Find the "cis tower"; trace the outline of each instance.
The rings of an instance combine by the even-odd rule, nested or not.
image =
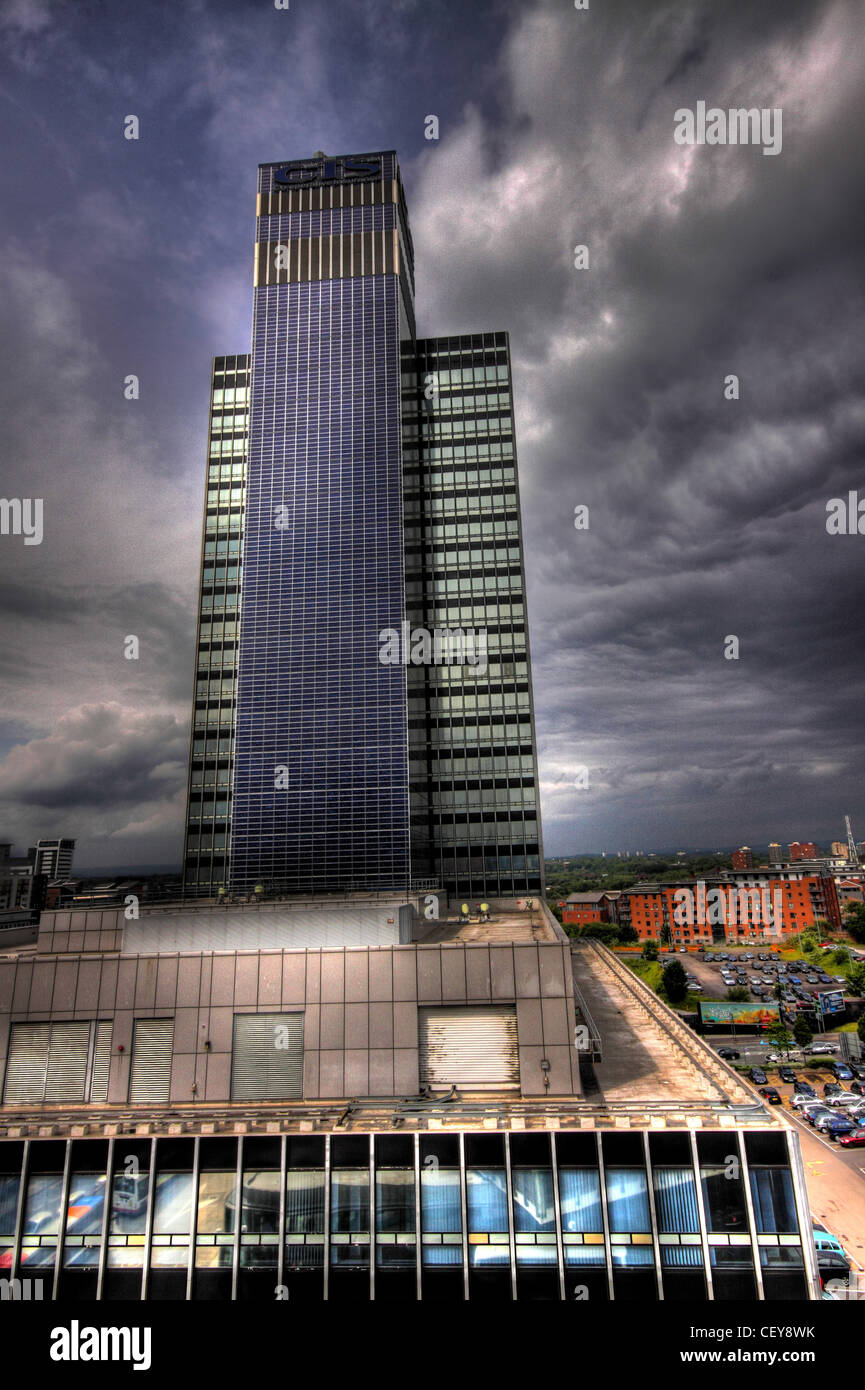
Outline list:
[[[509,345],[505,331],[418,339],[415,326],[413,245],[396,153],[376,152],[259,165],[250,352],[213,361],[184,868],[186,897],[259,891],[268,894],[443,889],[453,894],[496,899],[543,892],[543,861]],[[415,665],[407,640],[399,664],[382,659],[383,634],[420,631],[482,634],[484,661]]]

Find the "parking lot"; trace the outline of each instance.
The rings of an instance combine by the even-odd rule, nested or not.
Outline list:
[[[733,1066],[760,1066],[767,1083],[750,1082],[757,1094],[769,1087],[781,1098],[774,1108],[781,1109],[799,1133],[810,1204],[815,1225],[838,1238],[854,1270],[865,1269],[865,1094],[859,1096],[852,1090],[853,1084],[865,1087],[865,1066],[856,1063],[860,1075],[838,1081],[830,1068],[833,1061],[841,1061],[838,1051],[826,1058],[826,1065],[802,1061],[795,1049],[788,1057],[779,1056],[764,1040],[730,1036],[713,1036],[710,1043],[718,1052],[737,1052],[740,1056],[728,1059]],[[810,1112],[812,1121],[829,1114],[841,1121],[833,1127],[840,1132],[849,1124],[854,1139],[850,1144],[842,1142],[840,1133],[822,1132],[793,1101],[797,1086],[804,1083],[814,1091],[813,1105],[823,1104],[821,1109]],[[826,1087],[836,1088],[836,1097],[848,1098],[849,1104],[828,1103]],[[778,1068],[789,1067],[795,1080],[781,1081]],[[838,1040],[828,1035],[815,1043],[838,1047]],[[861,1100],[863,1109],[859,1117],[850,1111]]]
[[[747,988],[751,999],[774,1003],[776,986],[780,981],[785,990],[784,1001],[795,1008],[799,1002],[813,1006],[813,996],[822,991],[845,989],[847,980],[822,959],[786,961],[778,954],[756,949],[749,951],[726,951],[679,954],[664,953],[663,960],[678,959],[687,973],[697,981],[707,997],[726,998],[727,989],[737,984]]]
[[[859,1063],[851,1076],[839,1080],[830,1068],[833,1062],[842,1062],[839,1035],[820,1030],[823,1019],[813,996],[823,991],[849,991],[847,984],[830,962],[831,952],[817,953],[807,960],[785,961],[779,953],[758,950],[725,949],[722,943],[717,949],[694,953],[663,953],[662,961],[678,959],[689,978],[689,988],[698,998],[724,1000],[733,986],[744,987],[752,1004],[777,1005],[776,986],[782,984],[782,1018],[790,1029],[797,1018],[803,1017],[815,1034],[807,1055],[794,1048],[787,1057],[777,1053],[766,1039],[755,1032],[706,1035],[714,1049],[737,1052],[740,1056],[728,1059],[733,1067],[761,1067],[766,1082],[751,1082],[756,1093],[772,1089],[779,1097],[773,1106],[798,1130],[815,1230],[837,1240],[853,1270],[865,1269],[865,1094],[857,1095],[860,1087],[865,1091],[865,1066]],[[804,1084],[813,1090],[815,1107],[809,1112],[792,1104],[796,1088]],[[823,1063],[816,1060],[812,1048],[834,1048]],[[782,1081],[778,1068],[789,1068]],[[831,1105],[827,1088],[835,1088]]]

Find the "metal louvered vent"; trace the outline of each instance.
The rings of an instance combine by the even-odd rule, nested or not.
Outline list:
[[[481,1006],[472,1008],[420,1008],[419,1013],[419,1070],[421,1083],[441,1086],[462,1085],[477,1089],[519,1086],[519,1066],[516,1012],[513,1006]]]
[[[47,1065],[44,1099],[48,1101],[83,1100],[85,1092],[91,1028],[90,1022],[73,1022],[51,1025],[52,1032]]]
[[[88,1068],[91,1049],[91,1022],[67,1022],[12,1025],[3,1099],[4,1104],[52,1102],[79,1102],[85,1099]]]
[[[5,1104],[25,1103],[43,1100],[48,1061],[51,1027],[48,1023],[33,1024],[12,1024],[3,1100]]]
[[[133,1046],[132,1069],[129,1099],[131,1103],[165,1103],[169,1100],[174,1019],[135,1020]]]
[[[232,1061],[231,1100],[276,1100],[302,1097],[303,1075],[303,1013],[296,1012],[284,1014],[252,1014],[235,1016]]]
[[[110,1062],[111,1056],[112,1020],[105,1020],[96,1022],[90,1090],[90,1101],[107,1101]]]

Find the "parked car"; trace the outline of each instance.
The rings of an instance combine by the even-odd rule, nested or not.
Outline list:
[[[832,981],[838,984],[843,985],[847,985],[847,980],[845,976],[836,975],[831,977]]]
[[[796,1074],[789,1066],[779,1066],[779,1078],[782,1082],[790,1084],[795,1083],[797,1079]]]
[[[811,1096],[799,1094],[793,1094],[791,1097],[791,1105],[797,1110],[801,1112],[808,1106],[815,1104],[815,1098]]]
[[[850,1091],[860,1097],[865,1096],[865,1081],[858,1079],[854,1079],[850,1085]]]
[[[816,1098],[816,1093],[815,1089],[810,1083],[800,1080],[793,1082],[793,1089],[794,1093],[808,1097],[812,1099]]]
[[[841,1242],[837,1236],[825,1230],[814,1229],[814,1239],[815,1249],[819,1251],[831,1251],[837,1254],[846,1260],[847,1255]]]
[[[858,1128],[847,1134],[838,1136],[838,1142],[845,1147],[865,1147],[865,1128]]]
[[[837,1082],[828,1082],[823,1084],[822,1091],[824,1097],[840,1094],[844,1092],[844,1088]]]
[[[861,1063],[851,1061],[847,1063],[849,1065],[854,1077],[859,1082],[865,1082],[865,1066]]]
[[[719,1056],[726,1060],[738,1060],[740,1057],[740,1053],[731,1047],[722,1046],[717,1049]]]
[[[782,1097],[775,1087],[768,1086],[759,1088],[759,1093],[767,1103],[773,1105],[778,1104],[782,1104]]]
[[[808,1124],[814,1127],[819,1118],[829,1117],[833,1116],[834,1112],[824,1104],[814,1106],[807,1106],[803,1108],[802,1113]]]
[[[767,1084],[767,1076],[765,1072],[762,1068],[754,1066],[750,1068],[748,1075],[750,1080],[756,1085],[761,1086]]]
[[[853,1080],[853,1074],[849,1066],[845,1063],[838,1061],[832,1064],[830,1069],[837,1080]]]
[[[836,1095],[828,1098],[826,1103],[836,1109],[841,1109],[850,1114],[859,1105],[861,1098],[849,1092],[846,1092],[842,1095]]]
[[[833,1139],[837,1139],[840,1135],[852,1133],[857,1127],[856,1122],[846,1116],[831,1113],[827,1116],[818,1117],[814,1125],[816,1130],[827,1135]]]
[[[839,1284],[846,1287],[849,1281],[850,1264],[846,1258],[831,1250],[817,1251],[817,1259],[818,1271],[823,1289],[823,1297],[827,1294],[826,1283],[830,1284],[837,1299],[837,1288]]]

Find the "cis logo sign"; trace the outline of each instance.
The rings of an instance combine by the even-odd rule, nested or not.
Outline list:
[[[375,177],[380,174],[381,164],[379,160],[367,161],[346,158],[341,160],[326,159],[317,163],[298,167],[284,166],[273,172],[273,185],[278,188],[304,184],[317,181],[341,180],[345,178],[368,177]]]

